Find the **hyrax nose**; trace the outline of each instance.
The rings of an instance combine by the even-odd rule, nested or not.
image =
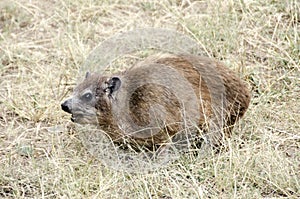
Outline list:
[[[69,100],[67,100],[61,104],[61,106],[62,110],[63,110],[68,113],[71,113],[71,110]]]

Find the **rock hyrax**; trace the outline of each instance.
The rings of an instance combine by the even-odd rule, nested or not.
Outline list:
[[[149,147],[162,145],[168,142],[178,134],[184,135],[188,132],[197,131],[196,137],[206,135],[209,142],[217,145],[224,137],[229,135],[235,123],[243,116],[247,109],[250,101],[250,93],[245,83],[224,65],[209,58],[186,54],[175,55],[171,54],[159,54],[150,56],[124,72],[110,75],[87,73],[85,79],[74,90],[73,96],[61,104],[62,109],[72,115],[71,120],[76,123],[97,125],[101,129],[116,143],[127,143]]]

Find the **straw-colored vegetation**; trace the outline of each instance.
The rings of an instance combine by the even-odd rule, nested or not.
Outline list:
[[[15,198],[210,198],[300,198],[300,11],[300,4],[298,0],[237,0],[225,1],[159,0],[149,1],[127,0],[100,1],[92,0],[0,0],[0,172],[0,197]],[[77,80],[77,76],[81,65],[94,47],[114,34],[144,27],[160,27],[173,29],[191,36],[206,49],[207,55],[222,61],[247,81],[252,90],[252,101],[246,116],[235,128],[233,136],[226,140],[226,150],[208,157],[183,158],[170,166],[148,174],[134,174],[113,170],[104,166],[99,159],[94,158],[84,147],[67,114],[60,109],[60,104],[71,92]]]

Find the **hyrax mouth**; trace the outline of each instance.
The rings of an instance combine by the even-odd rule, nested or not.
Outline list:
[[[97,124],[97,120],[98,121],[96,117],[96,115],[84,114],[74,114],[74,112],[71,116],[71,121],[75,123],[82,124]]]
[[[75,118],[73,114],[71,117],[71,121],[74,122],[75,122]]]
[[[75,123],[78,123],[79,119],[82,118],[83,118],[83,114],[77,114],[76,117],[73,113],[71,116],[71,121]]]

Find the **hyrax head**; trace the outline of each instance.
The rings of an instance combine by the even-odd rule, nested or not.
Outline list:
[[[91,74],[87,71],[84,81],[77,86],[74,90],[73,95],[61,104],[61,108],[66,112],[72,115],[71,121],[81,124],[104,124],[110,121],[111,111],[111,102],[114,98],[113,97],[114,92],[120,88],[121,84],[121,80],[117,77],[111,77],[111,78],[97,74]]]

